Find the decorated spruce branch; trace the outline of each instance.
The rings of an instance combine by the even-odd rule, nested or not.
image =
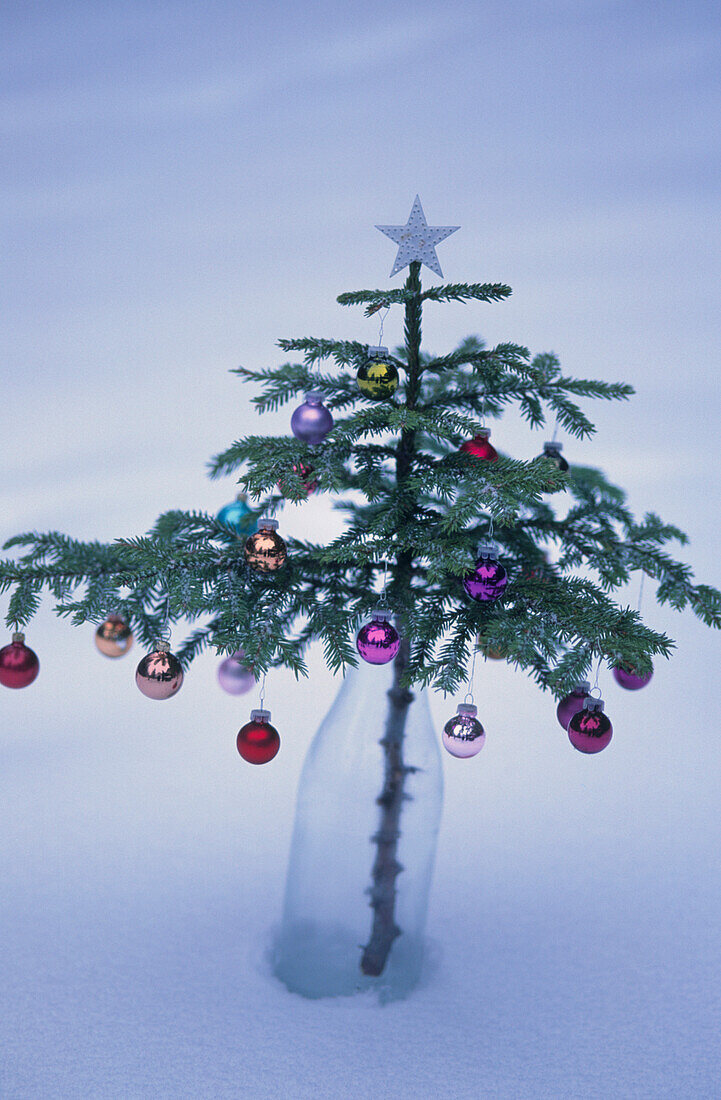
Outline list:
[[[121,622],[149,652],[137,674],[140,688],[156,699],[175,693],[194,657],[209,648],[221,655],[242,651],[256,678],[281,665],[304,676],[309,643],[321,643],[329,669],[340,674],[361,655],[373,662],[396,660],[383,740],[385,775],[379,783],[380,820],[370,894],[375,919],[360,963],[365,974],[381,974],[395,936],[394,908],[404,781],[403,730],[415,687],[429,686],[453,694],[467,681],[475,647],[511,662],[558,698],[569,695],[599,661],[641,679],[651,674],[653,657],[669,656],[674,642],[643,624],[640,614],[612,598],[636,573],[656,583],[656,599],[680,610],[687,606],[708,626],[721,626],[721,593],[694,582],[690,568],[667,553],[668,542],[686,543],[683,533],[650,512],[638,521],[627,509],[623,492],[595,469],[566,464],[556,451],[528,462],[495,451],[481,425],[515,408],[533,429],[553,422],[572,438],[588,438],[595,430],[578,401],[628,399],[634,391],[626,384],[568,378],[553,354],[531,355],[525,347],[507,342],[490,348],[473,336],[445,355],[428,355],[420,346],[425,304],[502,302],[512,291],[503,284],[420,285],[421,262],[440,274],[434,247],[453,227],[427,227],[417,200],[407,227],[379,227],[400,244],[394,271],[410,267],[404,287],[341,294],[340,304],[403,311],[406,341],[391,354],[353,341],[313,338],[279,340],[291,362],[259,370],[237,368],[259,413],[276,410],[312,391],[310,414],[299,413],[297,436],[250,436],[233,443],[210,462],[211,477],[233,475],[255,509],[239,504],[240,522],[196,511],[164,513],[147,535],[104,544],[80,542],[59,533],[14,535],[4,546],[15,555],[0,564],[0,588],[10,594],[6,623],[18,633],[27,629],[46,591],[74,625]],[[285,500],[302,501],[315,490],[330,494],[348,516],[344,532],[327,546],[301,541],[271,524],[253,536],[247,520],[279,518]],[[270,727],[265,741],[239,743],[240,753],[257,764],[278,752],[278,736],[262,708],[254,723]],[[471,755],[483,731],[472,715],[462,715],[456,755]],[[37,672],[20,633],[2,654],[10,654],[28,683]],[[375,616],[376,637],[355,636],[377,607],[381,588],[386,615]],[[169,628],[179,622],[192,625],[187,637],[167,652]],[[0,680],[21,687],[7,670],[0,655]]]

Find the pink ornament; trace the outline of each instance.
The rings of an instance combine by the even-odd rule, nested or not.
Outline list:
[[[479,557],[473,570],[468,572],[463,581],[463,585],[466,592],[470,597],[478,602],[494,602],[502,596],[508,583],[508,576],[502,565],[498,562],[494,548],[491,544],[479,546],[478,551]]]
[[[24,644],[24,633],[18,632],[13,634],[11,643],[0,649],[0,684],[8,688],[19,689],[30,685],[36,678],[39,672],[39,660],[34,651]]]
[[[167,643],[159,643],[157,650],[145,656],[138,665],[136,671],[136,682],[139,689],[146,697],[156,700],[165,700],[175,695],[183,684],[184,674],[182,668],[177,658],[170,652]]]
[[[242,650],[238,650],[235,654],[224,659],[220,664],[217,671],[218,681],[223,690],[233,695],[241,695],[252,689],[256,682],[253,671],[244,662],[244,655]]]
[[[365,624],[358,633],[356,643],[358,651],[363,660],[374,665],[386,664],[395,658],[400,648],[400,636],[390,620],[392,612],[380,609],[376,609],[370,622]]]
[[[643,676],[639,674],[630,666],[617,665],[612,671],[615,680],[622,688],[633,691],[638,690],[646,686],[650,681],[653,675],[653,671]]]
[[[568,730],[568,725],[574,714],[583,709],[586,697],[588,697],[591,685],[589,681],[581,681],[574,690],[559,701],[556,712],[558,721],[564,730]]]
[[[574,747],[585,754],[594,754],[606,748],[612,739],[612,726],[608,718],[603,712],[603,701],[589,696],[585,701],[584,708],[571,717],[568,727],[568,737]]]
[[[457,714],[445,724],[442,736],[443,745],[450,754],[458,758],[469,758],[479,753],[485,742],[485,731],[476,718],[477,710],[474,704],[458,704]]]
[[[498,455],[494,447],[489,441],[491,432],[490,429],[484,427],[479,429],[477,434],[474,438],[463,443],[460,448],[461,451],[483,460],[493,462],[497,461]]]

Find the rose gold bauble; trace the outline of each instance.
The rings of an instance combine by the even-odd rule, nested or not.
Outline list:
[[[248,565],[255,570],[266,573],[278,570],[285,563],[287,556],[287,550],[285,542],[277,532],[277,521],[267,520],[260,520],[258,529],[245,543],[245,555]]]
[[[184,674],[178,659],[168,649],[167,645],[160,644],[156,651],[152,652],[144,657],[137,666],[136,675],[136,683],[141,692],[150,699],[159,700],[167,699],[175,695],[183,684]]]
[[[125,655],[133,645],[133,637],[130,627],[122,617],[116,614],[111,614],[97,629],[95,635],[95,643],[100,653],[110,658],[117,658]]]

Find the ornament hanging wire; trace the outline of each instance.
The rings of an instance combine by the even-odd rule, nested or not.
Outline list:
[[[477,652],[477,646],[473,645],[473,653],[470,673],[467,681],[468,689],[464,697],[463,702],[472,704],[474,700],[473,689],[473,685]]]
[[[641,575],[638,598],[637,607],[637,612],[640,616],[642,603],[644,589],[645,571],[642,570]]]
[[[602,654],[598,660],[597,664],[596,669],[594,684],[589,693],[589,695],[593,695],[595,691],[599,693],[596,698],[601,698],[601,690],[598,682],[599,678],[601,664],[603,659]]]

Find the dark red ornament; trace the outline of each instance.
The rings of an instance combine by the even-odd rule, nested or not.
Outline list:
[[[487,461],[494,462],[498,459],[498,454],[494,447],[490,444],[489,440],[491,432],[489,428],[480,428],[474,438],[465,442],[461,445],[460,450],[465,453],[472,454],[473,456]]]
[[[267,763],[275,757],[280,747],[280,737],[276,728],[270,724],[271,712],[264,710],[255,710],[251,712],[250,721],[239,730],[237,737],[237,749],[242,758],[248,762],[257,765]]]
[[[603,712],[604,701],[590,696],[585,701],[583,709],[577,712],[570,720],[567,731],[569,739],[576,749],[586,754],[594,754],[605,749],[612,739],[612,726],[608,718]]]
[[[24,633],[18,632],[13,634],[11,643],[0,649],[0,684],[10,688],[16,689],[28,686],[35,680],[39,672],[39,660],[34,651],[24,644]]]

